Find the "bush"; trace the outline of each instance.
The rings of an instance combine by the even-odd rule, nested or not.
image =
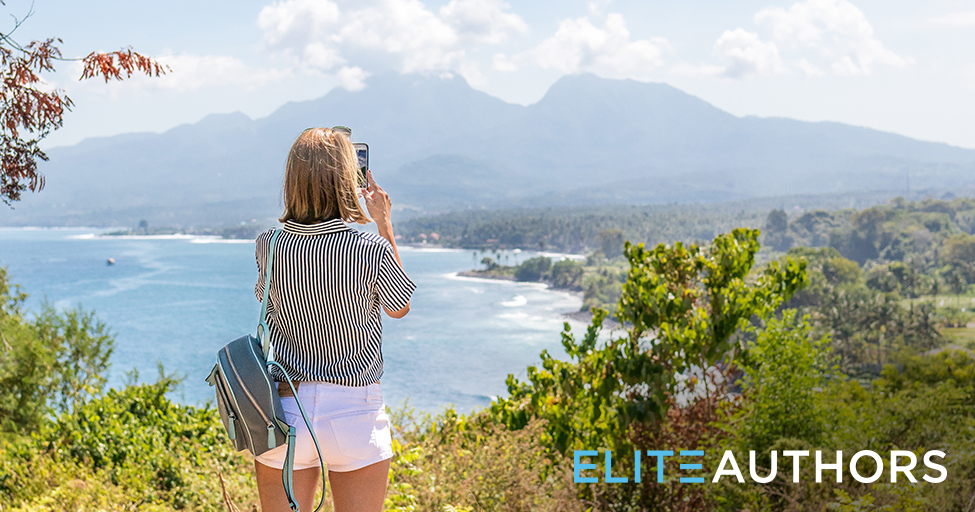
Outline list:
[[[734,419],[737,429],[736,435],[741,451],[755,450],[767,456],[772,446],[781,438],[801,440],[814,445],[822,440],[827,427],[820,391],[828,374],[827,359],[830,341],[828,337],[817,339],[813,336],[811,327],[805,318],[796,321],[796,310],[786,310],[781,319],[771,319],[757,335],[756,340],[747,353],[747,361],[742,368],[745,373],[742,383],[744,405]]]
[[[493,420],[515,430],[524,428],[538,418],[546,421],[539,441],[565,456],[574,449],[601,450],[631,454],[637,442],[653,438],[692,443],[703,441],[708,429],[701,425],[716,418],[717,397],[710,385],[716,381],[705,374],[703,399],[695,399],[700,391],[680,376],[714,367],[717,362],[733,356],[741,348],[732,338],[753,316],[766,317],[807,282],[803,261],[772,262],[755,275],[750,275],[758,247],[758,230],[739,230],[718,237],[708,246],[660,245],[651,249],[627,244],[625,252],[631,265],[616,315],[627,330],[604,341],[599,338],[608,311],[594,308],[594,317],[583,339],[576,339],[567,323],[561,338],[569,360],[563,362],[542,351],[540,366],[527,368],[527,383],[508,376],[509,397],[496,399],[490,410]],[[621,486],[605,492],[614,494],[609,502],[629,503],[638,509],[669,509],[690,510],[703,504],[702,490],[646,491],[646,486]],[[677,398],[687,392],[692,399],[688,407],[679,406]],[[583,489],[587,500],[596,500],[593,489]],[[667,432],[667,424],[679,425],[680,432]]]
[[[397,440],[394,444],[396,454],[391,466],[391,483],[387,494],[386,511],[481,511],[514,512],[545,511],[580,511],[585,508],[576,498],[571,463],[560,454],[550,452],[540,439],[544,424],[537,419],[517,431],[491,422],[482,414],[475,413],[468,417],[458,416],[451,408],[434,418],[428,417],[418,422],[408,414],[399,414],[394,423],[399,424]]]
[[[42,311],[32,320],[28,320],[21,307],[27,296],[16,287],[8,285],[5,269],[0,268],[0,355],[0,432],[22,433],[36,430],[45,417],[53,413],[69,411],[86,400],[100,394],[106,381],[105,376],[114,346],[114,337],[106,326],[98,320],[93,312],[78,308],[60,312],[46,302],[42,306]]]
[[[78,508],[101,507],[104,502],[116,509],[180,509],[223,510],[221,477],[225,478],[228,491],[239,503],[257,503],[256,489],[251,460],[234,451],[215,410],[210,405],[200,408],[175,404],[165,396],[176,384],[176,380],[164,375],[154,384],[130,385],[121,390],[112,390],[41,426],[38,432],[5,445],[0,458],[0,505],[4,508],[45,509],[52,503],[76,503]]]
[[[584,273],[584,269],[582,264],[568,259],[564,259],[554,263],[551,268],[550,277],[553,287],[562,289],[581,290],[582,286],[582,280]]]
[[[516,267],[515,272],[515,279],[519,281],[538,281],[542,280],[552,266],[552,262],[551,258],[540,256],[525,261]]]

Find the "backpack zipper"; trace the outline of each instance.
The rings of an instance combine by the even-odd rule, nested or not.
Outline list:
[[[236,435],[235,428],[236,416],[232,411],[228,411],[228,416],[230,420],[228,423],[228,432],[230,440],[235,440]]]
[[[234,407],[226,406],[228,417],[236,419],[236,415],[235,411],[240,409],[240,407],[223,371],[221,365],[221,370],[218,375],[216,387],[223,393],[225,400],[229,400]],[[228,435],[232,430],[235,434],[230,437],[233,441],[237,432],[233,421],[229,421],[231,426],[228,429]],[[251,437],[249,429],[244,429],[249,439]],[[253,440],[251,439],[250,442],[251,447],[253,447]]]
[[[244,391],[245,394],[264,421],[267,427],[269,434],[268,447],[269,449],[274,448],[273,424],[265,414],[263,410],[259,405],[255,398],[251,394],[249,389],[245,386],[241,385],[241,387]],[[239,382],[243,382],[238,372],[230,355],[229,347],[225,347],[225,349],[231,369]]]
[[[223,408],[226,412],[228,418],[227,427],[229,438],[234,441],[236,436],[235,426],[236,416],[232,407],[230,408],[229,399],[226,395],[226,392],[223,388],[223,383],[218,383],[220,384],[215,383],[215,387],[219,398],[222,398],[224,403]],[[221,406],[218,402],[218,408]]]

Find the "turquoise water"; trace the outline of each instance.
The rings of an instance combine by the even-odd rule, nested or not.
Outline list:
[[[129,370],[138,369],[142,380],[154,380],[158,363],[187,377],[173,397],[185,403],[200,404],[212,397],[212,390],[203,382],[218,349],[231,340],[255,329],[259,304],[253,293],[256,271],[253,241],[230,241],[197,237],[98,237],[93,229],[0,229],[0,265],[7,268],[11,282],[20,284],[30,296],[27,307],[36,311],[44,298],[61,309],[80,305],[93,310],[117,334],[109,385],[120,386]],[[432,412],[451,402],[462,412],[489,404],[492,397],[506,392],[504,380],[510,372],[524,378],[526,365],[536,363],[543,348],[560,357],[564,355],[559,336],[566,312],[579,310],[581,299],[565,293],[547,290],[541,285],[456,277],[456,272],[474,268],[482,256],[468,251],[400,248],[404,266],[417,285],[409,315],[401,320],[384,318],[383,346],[385,373],[381,381],[388,404],[396,405],[408,397],[411,405]],[[526,252],[503,255],[511,264],[535,254]],[[115,258],[116,265],[105,265],[108,258]],[[571,322],[576,330],[585,327],[577,322]]]

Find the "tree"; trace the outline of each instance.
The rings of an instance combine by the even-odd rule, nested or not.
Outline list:
[[[896,322],[901,312],[897,297],[891,294],[879,293],[866,303],[864,314],[861,318],[861,327],[874,334],[877,346],[877,371],[879,372],[883,364],[883,348],[886,334],[896,327]]]
[[[564,260],[553,263],[550,273],[553,286],[557,288],[570,289],[581,289],[584,272],[583,265],[577,262],[567,259],[562,259]]]
[[[488,257],[483,257],[480,263],[486,266],[485,271],[491,271],[495,270],[501,266],[493,260],[495,259]]]
[[[751,273],[759,247],[758,230],[738,229],[719,236],[706,247],[678,243],[651,248],[626,243],[624,252],[631,266],[615,316],[626,329],[624,335],[598,343],[608,311],[593,307],[593,319],[582,340],[576,339],[567,323],[561,339],[570,361],[558,360],[543,350],[540,366],[527,368],[527,382],[520,382],[510,374],[507,381],[509,396],[492,403],[492,414],[510,428],[523,428],[534,415],[548,421],[545,441],[560,451],[600,447],[631,451],[630,428],[636,424],[649,425],[661,423],[682,385],[679,374],[713,367],[720,360],[732,361],[743,348],[732,335],[749,327],[753,317],[766,318],[808,281],[804,260],[772,261],[759,271]]]
[[[624,236],[622,231],[618,229],[608,229],[600,232],[598,236],[600,243],[600,248],[607,259],[613,259],[623,254]]]
[[[541,256],[529,259],[524,262],[515,269],[515,279],[519,281],[539,281],[550,269],[552,265],[551,258]]]
[[[114,345],[114,334],[90,312],[79,308],[60,312],[45,302],[39,314],[26,314],[21,307],[27,296],[17,287],[8,283],[6,270],[0,266],[0,432],[26,432],[35,431],[43,418],[51,413],[72,411],[87,400],[100,394],[106,382],[105,374]]]
[[[783,233],[787,230],[788,224],[788,217],[785,211],[780,209],[777,209],[770,212],[767,218],[765,232],[768,235]]]
[[[0,153],[0,199],[9,206],[20,199],[23,191],[37,192],[44,187],[44,176],[38,172],[37,161],[49,159],[38,145],[46,136],[63,125],[63,116],[74,104],[62,89],[42,90],[44,82],[39,74],[54,71],[57,62],[82,60],[83,68],[80,80],[102,76],[106,82],[131,77],[133,73],[140,72],[150,76],[162,75],[169,69],[153,59],[135,52],[130,48],[108,53],[92,52],[84,58],[64,58],[58,46],[64,42],[58,38],[31,41],[27,44],[19,44],[12,35],[33,13],[29,12],[22,19],[15,19],[14,27],[6,34],[0,33]]]

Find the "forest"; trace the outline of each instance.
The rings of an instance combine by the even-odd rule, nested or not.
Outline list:
[[[677,241],[692,242],[705,242],[736,227],[762,228],[770,211],[780,209],[793,218],[814,211],[852,212],[889,202],[890,195],[875,193],[828,195],[784,196],[714,203],[686,203],[637,205],[623,204],[496,210],[470,210],[416,217],[397,223],[397,231],[403,242],[482,250],[513,249],[538,250],[583,254],[596,250],[602,245],[601,232],[608,230],[621,230],[626,240],[650,245]]]
[[[541,353],[522,379],[507,377],[508,394],[484,409],[461,414],[450,408],[429,415],[405,407],[395,412],[395,451],[385,509],[399,511],[971,511],[975,501],[975,344],[968,327],[975,302],[975,199],[894,201],[857,210],[769,211],[750,213],[749,226],[713,213],[640,223],[644,210],[621,208],[585,227],[586,214],[560,220],[539,215],[547,228],[511,218],[454,226],[442,219],[422,228],[450,245],[459,240],[502,240],[505,232],[522,233],[518,247],[558,247],[591,251],[584,263],[539,257],[508,267],[498,264],[485,245],[482,273],[583,291],[592,317],[585,332],[574,332],[567,322],[561,337],[564,354]],[[130,510],[248,510],[256,501],[251,462],[231,449],[213,406],[183,406],[166,398],[179,379],[161,369],[158,382],[104,390],[112,346],[110,330],[84,309],[24,311],[24,293],[0,273],[0,323],[4,355],[0,364],[0,506],[4,510],[89,509]],[[700,475],[669,461],[663,482],[656,482],[656,462],[645,459],[642,483],[573,482],[574,450],[622,453],[654,449],[703,451],[697,460],[710,478],[727,449],[742,463],[753,451],[762,476],[772,471],[771,454],[791,450],[841,451],[847,462],[857,451],[945,452],[946,481],[934,485],[920,478],[930,472],[920,465],[913,470],[917,481],[858,483],[845,468],[840,483],[829,476],[818,483],[808,458],[796,483],[782,467],[769,484],[726,478],[715,484],[681,484],[680,477]],[[619,457],[612,466],[614,475],[634,475],[633,457]],[[873,474],[873,461],[860,459],[858,474]],[[591,475],[605,474],[601,457]]]

